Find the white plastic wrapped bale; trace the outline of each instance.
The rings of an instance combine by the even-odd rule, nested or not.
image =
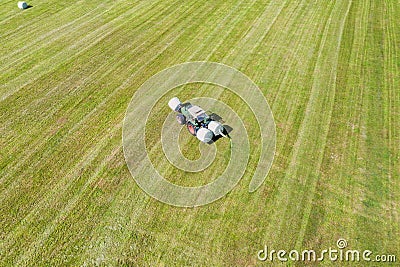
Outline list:
[[[224,128],[220,123],[215,121],[211,121],[208,125],[208,129],[212,131],[214,134],[215,135],[219,135],[223,134]]]
[[[171,100],[169,100],[168,104],[170,108],[174,111],[178,111],[179,109],[179,105],[181,104],[180,100],[176,97],[172,98]]]
[[[18,4],[18,8],[22,9],[20,10],[28,8],[28,4],[27,3],[23,1],[19,1]]]
[[[207,143],[211,141],[214,135],[213,136],[213,132],[205,128],[200,128],[197,132],[196,137],[201,141],[205,143]]]

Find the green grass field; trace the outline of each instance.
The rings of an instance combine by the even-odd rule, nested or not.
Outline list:
[[[160,0],[138,1],[31,1],[32,8],[22,11],[17,8],[17,1],[3,0],[0,6],[0,266],[95,266],[265,266],[271,263],[258,261],[257,254],[266,245],[272,249],[334,249],[339,238],[347,239],[349,249],[370,250],[377,254],[400,255],[400,1],[270,1],[260,0],[192,1]],[[188,61],[208,61],[224,63],[245,73],[260,87],[274,114],[277,133],[275,160],[264,184],[253,194],[247,190],[259,156],[257,123],[249,108],[227,90],[211,86],[178,88],[174,93],[184,99],[211,95],[233,107],[244,121],[251,137],[249,166],[239,184],[224,198],[203,207],[181,208],[166,205],[150,197],[139,188],[126,167],[122,146],[122,125],[126,109],[135,91],[151,76],[168,67]],[[152,162],[175,183],[188,186],[204,184],[223,171],[229,152],[229,141],[225,139],[218,143],[217,160],[202,174],[180,173],[168,165],[160,147],[158,126],[162,123],[155,116],[150,118],[146,142]],[[198,158],[198,141],[183,131],[179,140],[185,148],[183,152],[190,159]],[[167,114],[166,102],[172,94],[163,98],[155,108]],[[288,262],[290,266],[316,265],[316,262]],[[360,266],[384,266],[389,264],[361,262]],[[323,265],[338,264],[325,259]]]

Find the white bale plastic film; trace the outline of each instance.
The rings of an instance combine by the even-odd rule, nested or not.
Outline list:
[[[177,111],[179,107],[180,103],[181,104],[180,100],[176,97],[172,98],[171,100],[169,100],[168,104],[171,109],[175,111]]]
[[[213,132],[205,128],[200,128],[197,132],[196,137],[201,141],[205,143],[207,143],[212,140],[213,136]]]
[[[215,135],[219,135],[223,134],[224,128],[220,123],[215,121],[211,121],[208,125],[208,129],[212,131],[214,134]]]
[[[19,1],[18,4],[18,8],[22,9],[26,9],[28,6],[28,4],[27,3],[23,1]]]

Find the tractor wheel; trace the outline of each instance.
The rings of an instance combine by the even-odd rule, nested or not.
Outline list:
[[[177,122],[181,125],[184,125],[186,123],[186,119],[184,115],[182,114],[177,114],[176,117]]]
[[[187,126],[189,132],[194,136],[196,136],[196,131],[194,126],[190,123],[188,123]]]

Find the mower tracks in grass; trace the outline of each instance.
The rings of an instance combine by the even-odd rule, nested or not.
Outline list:
[[[187,222],[180,232],[181,233],[182,233],[187,229],[191,227],[193,220],[186,220]],[[229,20],[230,25],[233,25],[230,27],[234,27],[234,25],[236,25],[238,21],[246,12],[240,13],[241,15],[236,18],[235,22],[231,22],[233,21]],[[160,141],[157,141],[156,144],[153,145],[153,148],[150,148],[148,152],[150,154],[152,153],[153,149],[157,147],[160,143]],[[167,166],[157,166],[157,168],[163,169],[167,168],[172,170],[171,165],[170,167],[168,163]],[[233,13],[231,12],[221,21],[226,21],[228,24],[228,20],[226,18],[230,16]],[[174,247],[173,244],[177,243],[171,240],[170,241],[170,246]],[[174,240],[177,240],[181,238],[181,236],[179,235],[175,237]],[[138,218],[138,216],[142,213],[138,213],[135,217],[136,217],[135,222]],[[236,7],[243,3],[243,1],[241,2],[239,2],[239,4],[235,6],[235,10],[236,8]],[[226,34],[224,38],[226,38],[230,31],[231,30],[228,30],[228,34]],[[202,49],[202,46],[200,46],[197,51],[199,51],[199,49]],[[129,238],[129,235],[122,235],[125,236]],[[196,53],[192,53],[192,56],[189,58],[192,58],[193,54],[195,54]],[[97,252],[100,253],[104,253],[104,251],[102,252]],[[132,216],[131,219],[132,221]]]
[[[46,1],[41,2],[40,0],[36,0],[34,4],[36,8],[29,10],[19,10],[14,2],[7,5],[2,9],[0,9],[4,14],[9,15],[5,19],[1,18],[0,21],[1,29],[7,29],[6,26],[11,25],[13,26],[18,25],[15,27],[13,27],[12,33],[16,34],[20,33],[25,29],[30,29],[31,25],[40,21],[47,18],[50,14],[54,14],[62,11],[71,7],[73,8],[75,4],[79,3],[80,0],[70,1],[66,8],[64,9],[65,3],[61,2],[55,3],[53,2],[51,5]],[[15,20],[19,23],[16,24],[12,24],[8,21]],[[4,16],[1,12],[0,16]]]
[[[327,132],[329,127],[335,90],[336,67],[342,31],[345,19],[338,14],[347,14],[350,5],[335,3],[332,7],[330,15],[327,19],[320,43],[320,46],[314,72],[313,83],[309,100],[306,109],[303,121],[300,126],[298,136],[294,146],[289,166],[286,172],[285,179],[278,189],[280,193],[276,195],[281,198],[275,200],[273,222],[269,225],[275,229],[267,231],[270,237],[265,240],[275,240],[279,242],[283,236],[293,232],[295,227],[301,226],[299,230],[300,232],[295,243],[292,237],[286,239],[289,244],[296,245],[296,248],[301,245],[303,237],[303,232],[308,221],[309,207],[313,198],[316,183],[318,180],[320,166],[324,153]],[[305,210],[301,214],[296,207],[303,203],[297,197],[300,193],[308,196],[306,203]],[[290,216],[296,218],[302,214],[301,224],[297,224],[292,219],[290,225],[284,225],[285,221],[280,218]],[[310,173],[302,173],[299,166],[310,166],[310,162],[314,162],[312,169],[310,167]],[[327,53],[332,50],[332,45],[335,53]],[[340,17],[339,23],[335,20]],[[298,199],[293,203],[293,198]],[[285,228],[286,232],[281,228]],[[331,22],[335,19],[334,23]]]
[[[120,87],[122,88],[121,89],[125,88],[127,84],[129,84],[131,79],[136,76],[134,75],[132,75],[132,77],[126,81],[124,85]],[[175,40],[176,39],[180,36],[179,35],[171,33],[171,36],[175,36]],[[157,54],[154,58],[149,61],[149,63],[154,61],[158,56]],[[46,233],[45,236],[49,236],[47,235],[52,232],[47,230],[44,232]],[[145,65],[140,68],[139,68],[138,72],[144,70],[142,69],[146,66]],[[118,127],[114,130],[119,130],[120,128]],[[60,190],[55,189],[55,192],[57,192]],[[102,103],[107,102],[108,99],[107,99]],[[96,110],[92,110],[94,111],[90,113],[93,114],[95,113],[92,113]],[[118,90],[117,90],[113,92],[115,93],[116,91],[120,91]],[[53,229],[53,225],[52,227],[49,229]],[[175,42],[171,42],[169,43],[173,43]],[[66,214],[62,213],[64,214],[63,216]],[[42,239],[43,238],[39,239],[42,240]],[[192,11],[191,13],[193,14]],[[65,186],[60,186],[63,187]],[[43,201],[45,200],[44,198]]]
[[[389,230],[388,236],[400,236],[400,226],[398,223],[400,220],[400,180],[395,178],[400,176],[400,119],[400,94],[398,88],[400,88],[400,75],[398,62],[400,61],[400,57],[398,52],[399,46],[399,36],[395,35],[399,33],[400,24],[394,22],[396,19],[396,12],[394,9],[395,4],[391,1],[386,1],[385,5],[387,13],[382,14],[386,18],[385,22],[386,30],[384,62],[385,62],[386,89],[388,93],[386,97],[387,101],[385,122],[387,131],[387,145],[390,149],[388,182],[390,194],[389,199],[384,208],[388,209],[390,212],[390,220],[391,226],[395,229]],[[394,241],[392,245],[396,245]],[[396,5],[398,10],[399,11],[398,5]]]
[[[49,99],[49,93],[57,102],[59,98],[66,102],[66,95],[75,100],[76,98],[73,93],[77,92],[78,89],[84,90],[83,86],[93,88],[81,99],[78,98],[77,104],[86,99],[94,90],[99,91],[94,88],[96,83],[110,75],[123,64],[125,59],[123,55],[127,51],[133,53],[137,50],[144,49],[144,45],[150,42],[150,39],[144,34],[142,38],[138,38],[138,43],[132,42],[128,47],[122,47],[123,49],[121,57],[118,52],[116,58],[112,65],[103,64],[96,70],[90,74],[90,76],[85,78],[85,80],[99,71],[101,76],[97,77],[95,76],[91,77],[90,82],[83,83],[75,89],[67,94],[57,87],[62,87],[65,82],[60,83],[49,91],[46,92],[41,98],[32,100],[31,102],[24,105],[26,109],[15,113],[16,114],[23,118],[27,110],[33,110],[44,109],[39,104],[45,104],[47,99]],[[32,137],[36,137],[37,142],[33,142],[28,139],[28,140],[22,135],[12,137],[16,140],[20,139],[27,142],[20,147],[24,150],[34,152],[34,148],[40,147],[47,142],[50,134],[44,131],[42,138],[38,138],[42,131],[43,125],[36,122],[34,125],[38,132],[33,131],[34,128],[31,127],[31,133]],[[45,112],[40,116],[44,116],[43,123],[48,123],[51,117],[63,109],[65,109],[64,105],[55,108],[54,104],[49,107],[52,109]],[[21,159],[19,163],[15,166],[13,166],[14,170],[20,169],[20,164],[23,164],[31,155],[31,153],[26,153],[24,157],[26,159]],[[135,62],[129,66],[133,68],[139,67],[138,63]],[[76,124],[69,133],[74,131],[79,124]],[[73,73],[67,80],[74,77],[75,73]],[[4,183],[5,176],[3,175],[1,182]],[[8,176],[13,173],[7,170]],[[10,120],[8,124],[16,122],[14,118],[14,122]],[[107,88],[101,88],[101,90],[107,90]]]
[[[190,223],[188,223],[182,230],[181,232],[182,234],[186,232],[184,231],[188,231],[188,229],[190,229],[192,224]],[[178,238],[177,236],[177,240],[181,239],[183,236],[179,236]],[[164,167],[160,166],[158,166],[159,168],[164,169]],[[152,149],[150,149],[149,153],[151,153]],[[194,220],[187,220],[189,222]],[[216,227],[216,225],[213,226]]]
[[[126,88],[132,80],[141,71],[152,61],[160,54],[173,44],[174,40],[178,39],[180,35],[178,33],[179,29],[173,32],[166,36],[166,40],[172,38],[170,42],[166,41],[168,45],[156,53],[150,61],[146,63],[141,66],[136,62],[131,64],[127,69],[134,69],[135,67],[139,67],[134,73],[130,75],[130,78],[126,80],[126,81],[110,94],[96,107],[84,117],[69,130],[67,134],[63,138],[67,138],[69,134],[76,132],[78,128],[82,126],[83,123],[101,109],[102,105],[103,107],[107,101],[122,89]],[[105,76],[114,70],[112,68],[110,71],[106,72],[103,76]],[[37,147],[40,145],[35,143],[33,147]],[[150,55],[151,53],[149,50],[148,54]],[[119,66],[122,64],[117,64],[115,65]],[[46,142],[42,142],[42,144],[44,143]]]
[[[147,66],[151,62],[167,49],[169,47],[179,38],[180,34],[177,34],[177,31],[170,33],[170,35],[166,37],[168,38],[166,39],[171,39],[164,48],[160,50],[157,54],[153,55],[153,57],[150,61],[145,64],[144,64],[136,71],[132,74],[130,78],[123,83],[120,87],[115,90],[102,101],[99,105],[99,106],[94,109],[88,114],[77,124],[71,129],[69,130],[67,135],[63,138],[67,138],[68,134],[74,133],[82,124],[85,121],[89,118],[93,118],[93,115],[97,112],[98,112],[100,107],[105,105],[111,98],[111,97],[115,97],[116,93],[120,91],[121,89],[125,89],[129,84],[133,78],[134,77]],[[3,192],[2,197],[4,197],[5,192]],[[43,164],[43,161],[40,163]],[[133,65],[135,64],[137,63],[133,63]]]
[[[307,112],[307,106],[310,110],[310,104],[311,92],[308,96],[306,108],[299,109],[301,111],[305,111],[305,115],[301,117],[303,124],[298,124],[300,125],[297,131],[297,139],[291,148],[291,157],[286,160],[289,164],[285,168],[285,172],[282,183],[277,186],[276,192],[272,195],[272,199],[269,200],[268,211],[273,213],[272,220],[269,224],[266,232],[269,236],[264,240],[278,240],[278,235],[282,232],[283,222],[282,218],[289,208],[289,194],[288,183],[292,184],[296,179],[293,174],[289,175],[288,168],[293,170],[296,166],[294,159],[297,157],[299,148],[299,139],[301,127],[306,127],[303,126]],[[280,89],[276,95],[272,107],[275,112],[275,116],[278,116],[280,112],[276,110],[277,103],[281,103],[280,98],[285,98],[288,96],[284,95],[280,96],[281,90],[289,86],[281,82]],[[319,45],[317,52],[319,57],[321,53],[323,38],[326,38],[326,28],[328,18],[323,20],[322,33],[317,42]],[[318,56],[314,60],[314,67],[312,73],[314,75],[317,68]],[[315,7],[314,15],[322,15],[321,9],[324,8],[320,6],[321,10]],[[325,7],[325,10],[329,11],[330,17],[333,9],[333,4],[329,7]],[[309,22],[318,21],[316,16],[313,20],[313,16],[311,14]],[[290,114],[294,114],[291,107],[286,113],[288,113],[290,119]],[[284,149],[285,144],[282,143],[283,148],[278,148],[277,153],[280,153],[280,149]],[[292,240],[286,240],[286,243],[293,242]],[[286,108],[283,104],[280,108]],[[269,241],[268,245],[273,245]],[[297,113],[297,119],[298,119],[299,114]],[[303,42],[307,42],[307,40],[303,40]],[[291,92],[290,89],[287,94]],[[296,118],[294,115],[293,118]]]
[[[70,2],[34,1],[33,8],[21,12],[12,1],[1,1],[0,19],[1,51],[0,97],[10,93],[0,104],[0,265],[61,266],[101,265],[154,266],[258,266],[257,253],[265,244],[270,249],[325,249],[334,246],[338,237],[346,238],[351,249],[370,249],[377,252],[398,254],[399,230],[400,122],[399,23],[400,5],[392,1],[285,1],[241,0],[180,2],[175,0],[85,2],[81,0]],[[226,90],[208,85],[191,85],[176,89],[178,96],[211,96],[235,108],[249,131],[251,153],[247,170],[241,181],[227,196],[211,205],[190,209],[171,207],[150,197],[140,189],[126,167],[121,144],[121,126],[127,104],[137,88],[152,75],[172,65],[195,60],[204,60],[221,62],[239,69],[258,85],[271,106],[277,126],[276,157],[267,179],[255,193],[249,194],[247,186],[258,159],[257,121],[239,98]],[[169,108],[159,100],[149,121],[147,149],[153,164],[169,179],[174,176],[199,183],[206,180],[198,173],[187,176],[168,164],[156,136],[158,121],[156,110]],[[186,145],[185,155],[196,157],[196,139],[187,136],[180,145]],[[219,172],[223,167],[216,164],[205,170],[205,175]],[[228,151],[220,150],[217,159],[226,158]]]
[[[133,8],[127,10],[119,16],[104,24],[98,28],[54,55],[44,60],[27,71],[21,73],[14,78],[10,79],[2,86],[0,103],[18,91],[25,86],[35,81],[44,75],[50,72],[55,68],[61,66],[64,62],[73,60],[83,53],[91,48],[96,44],[100,42],[110,35],[115,31],[125,25],[130,20],[125,20],[125,17],[132,15],[145,5],[144,3],[150,6],[155,3],[145,1]],[[48,66],[52,66],[52,68],[48,68]]]
[[[312,173],[310,178],[307,179],[307,183],[311,185],[311,190],[307,192],[308,196],[306,201],[306,205],[304,208],[300,231],[296,241],[296,247],[300,248],[303,244],[304,237],[307,225],[310,219],[310,215],[313,204],[313,200],[315,196],[316,188],[321,173],[320,172],[321,165],[324,155],[326,142],[331,122],[333,107],[335,96],[337,77],[338,60],[343,33],[345,23],[353,1],[349,1],[346,9],[339,9],[339,14],[344,14],[339,22],[339,27],[333,36],[337,36],[337,40],[333,42],[335,48],[335,52],[330,54],[331,58],[326,60],[325,62],[321,62],[319,67],[318,62],[317,62],[316,66],[319,71],[324,69],[323,64],[332,64],[331,75],[327,80],[322,77],[320,78],[318,74],[314,76],[315,86],[321,90],[325,83],[330,84],[327,86],[331,91],[328,100],[328,105],[326,102],[321,112],[327,112],[329,115],[325,121],[323,128],[318,127],[324,141],[319,142],[320,146],[320,149],[323,148],[318,157],[317,163],[315,167],[315,173]],[[318,99],[312,99],[313,95],[312,93],[310,101],[318,101]],[[309,110],[307,106],[306,115]],[[303,132],[301,128],[299,133]],[[328,87],[332,84],[332,88]],[[313,102],[311,107],[315,105]],[[308,124],[307,127],[311,127]],[[307,117],[304,118],[307,120]],[[321,81],[317,80],[321,79]]]
[[[373,250],[391,250],[395,247],[398,246],[387,233],[392,229],[398,232],[398,222],[395,228],[387,218],[390,217],[389,204],[392,193],[391,172],[390,161],[395,157],[387,143],[389,141],[385,118],[389,99],[385,95],[390,94],[391,90],[385,85],[385,77],[388,70],[385,66],[389,59],[386,49],[385,21],[387,21],[387,8],[383,3],[375,2],[371,2],[371,7],[369,11],[369,18],[367,24],[366,44],[364,52],[365,60],[361,68],[362,69],[361,84],[364,88],[365,94],[362,105],[360,149],[359,150],[361,158],[357,161],[362,167],[363,174],[360,178],[363,191],[362,197],[358,200],[359,208],[357,211],[356,221],[357,225],[356,230],[362,229],[370,234],[365,235],[360,238],[360,243],[369,243]],[[378,246],[373,243],[377,240],[381,241]],[[360,236],[360,231],[355,231]],[[398,116],[393,116],[393,118],[398,118]]]
[[[351,241],[353,247],[360,236],[353,227],[356,223],[357,212],[360,199],[364,193],[363,187],[357,186],[364,179],[363,168],[360,159],[369,156],[359,154],[363,139],[362,126],[363,104],[365,97],[365,89],[361,81],[363,74],[362,67],[365,63],[365,49],[369,14],[371,7],[367,1],[362,2],[353,2],[346,24],[344,33],[346,37],[342,43],[337,82],[336,83],[337,90],[332,118],[332,122],[328,136],[328,143],[321,172],[321,176],[318,182],[318,187],[311,216],[313,221],[306,231],[307,241],[312,244],[330,246],[339,236],[335,230],[341,225],[341,237]],[[326,236],[324,241],[318,236]],[[308,233],[313,233],[314,237],[310,237]]]
[[[100,165],[95,173],[90,176],[90,177],[80,189],[79,193],[74,195],[72,199],[67,202],[63,209],[59,212],[57,217],[49,224],[47,226],[41,237],[31,244],[31,249],[26,251],[27,255],[22,255],[19,261],[21,263],[26,261],[37,249],[39,249],[48,236],[53,232],[58,222],[67,216],[68,214],[75,206],[84,193],[95,180],[99,171],[100,171],[103,165]],[[78,173],[74,172],[69,174],[64,177],[55,185],[54,185],[52,190],[45,195],[45,197],[41,197],[40,201],[41,205],[34,205],[38,208],[33,208],[30,212],[21,222],[22,229],[16,228],[10,233],[10,236],[17,236],[24,233],[25,228],[30,224],[23,221],[30,222],[28,221],[34,222],[33,218],[39,214],[35,209],[42,209],[46,207],[46,205],[52,205],[51,200],[60,198],[60,195],[67,193],[69,188],[74,181],[74,179],[67,179],[70,177],[76,177]],[[106,145],[109,140],[109,135],[107,135],[102,139],[100,140],[97,146],[95,146],[94,150],[89,150],[85,156],[78,161],[79,166],[78,170],[82,170],[85,166],[89,166],[91,162]],[[78,126],[85,121],[93,116],[99,109],[95,108],[85,117],[73,129],[77,130]],[[121,124],[116,124],[110,133],[110,136],[114,136],[121,128]],[[100,107],[106,104],[115,94],[113,93],[106,98],[99,106]],[[72,129],[70,133],[75,132]],[[8,241],[13,239],[7,238]],[[176,40],[179,36],[175,36]],[[161,49],[161,53],[165,51]],[[8,190],[12,189],[12,185]],[[166,50],[169,47],[165,47]],[[120,88],[126,88],[125,86]],[[76,167],[72,169],[73,171]]]
[[[8,51],[1,56],[0,61],[9,63],[7,65],[3,65],[0,70],[3,71],[8,68],[14,67],[17,62],[29,57],[44,47],[48,46],[57,40],[68,35],[70,39],[73,33],[79,32],[79,35],[83,35],[82,32],[82,27],[91,23],[96,20],[101,16],[108,12],[109,9],[111,9],[115,6],[111,6],[108,10],[103,4],[101,4],[89,11],[67,23],[62,24],[58,27],[49,31],[44,32],[37,38],[33,41],[25,43],[26,40],[17,40],[13,37],[9,37],[6,39],[13,39],[12,44],[26,43],[22,47],[18,48],[13,48],[13,51]],[[12,61],[8,61],[12,58],[16,58]],[[29,38],[25,35],[20,35],[27,38]],[[97,11],[102,10],[102,13]]]

